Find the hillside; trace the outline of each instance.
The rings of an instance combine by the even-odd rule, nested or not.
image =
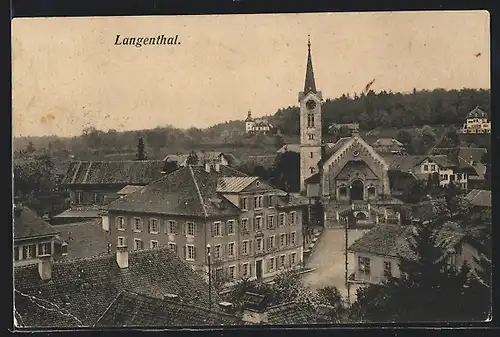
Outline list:
[[[31,142],[37,152],[48,152],[56,158],[66,159],[72,156],[81,159],[95,159],[115,160],[134,159],[138,137],[143,137],[148,158],[161,159],[168,153],[184,153],[194,149],[232,152],[238,157],[271,155],[275,153],[280,143],[298,143],[299,125],[299,107],[288,107],[277,111],[273,116],[266,118],[282,133],[283,141],[273,135],[263,136],[249,136],[244,133],[244,122],[240,120],[224,122],[205,129],[190,128],[186,130],[168,126],[144,130],[118,132],[114,130],[103,131],[90,128],[84,129],[81,136],[70,138],[63,138],[54,136],[40,137],[22,137],[13,139],[14,151],[26,149]],[[426,125],[430,126],[438,143],[453,125],[462,125],[468,112],[478,105],[490,114],[490,91],[467,89],[446,91],[441,89],[431,91],[416,91],[409,93],[376,92],[371,91],[352,97],[348,95],[333,99],[326,99],[323,108],[323,133],[327,133],[329,125],[333,123],[347,123],[358,122],[363,131],[369,138],[394,137],[400,129],[408,129],[412,135]],[[463,137],[462,142],[474,141]]]

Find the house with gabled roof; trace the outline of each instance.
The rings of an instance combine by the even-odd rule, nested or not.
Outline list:
[[[243,277],[263,279],[272,278],[278,271],[290,267],[300,267],[302,262],[302,211],[307,205],[306,199],[290,195],[270,185],[259,178],[250,176],[224,165],[213,167],[209,165],[202,166],[188,165],[138,190],[112,202],[103,209],[108,213],[103,216],[103,228],[111,234],[113,250],[127,244],[129,250],[140,250],[145,248],[168,247],[195,269],[207,272],[209,252],[214,277],[229,283]]]
[[[15,205],[14,209],[13,226],[14,245],[13,250],[14,266],[22,265],[37,264],[41,258],[48,258],[52,260],[60,258],[66,251],[66,243],[59,238],[59,230],[38,216],[35,212],[28,208],[20,205]]]
[[[406,153],[406,149],[404,145],[404,144],[393,138],[379,138],[370,145],[376,150],[374,151],[376,151],[381,154],[404,154]]]
[[[485,134],[491,133],[491,122],[486,112],[482,110],[477,106],[472,110],[468,113],[466,121],[458,132],[464,134]]]
[[[211,310],[218,311],[216,304],[222,301],[216,291],[209,292],[209,288],[202,276],[196,273],[167,247],[155,249],[130,252],[123,248],[111,254],[57,262],[53,262],[48,259],[41,260],[38,264],[14,268],[14,311],[18,328],[64,328],[93,327],[101,319],[123,291],[141,294],[146,298],[166,298],[175,297],[182,305],[208,308],[210,303],[214,303]],[[167,318],[163,324],[168,325],[182,318],[178,317]],[[115,317],[117,327],[129,324]],[[178,314],[190,314],[188,309]],[[194,317],[184,317],[185,321]],[[135,322],[131,319],[131,325]]]

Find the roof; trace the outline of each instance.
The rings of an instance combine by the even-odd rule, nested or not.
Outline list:
[[[438,154],[454,156],[458,156],[469,162],[472,161],[476,162],[480,162],[484,154],[487,153],[487,149],[483,148],[463,147],[457,147],[453,148],[435,148],[431,150],[431,154]]]
[[[230,202],[224,198],[220,199],[220,203],[213,203],[209,200],[220,198],[216,191],[218,179],[224,177],[249,177],[243,173],[221,164],[219,172],[213,170],[206,172],[202,166],[193,166],[189,165],[164,176],[159,180],[152,183],[140,190],[116,200],[105,207],[105,209],[119,211],[152,213],[157,214],[203,216],[234,215],[239,213],[239,209]]]
[[[311,176],[305,179],[304,182],[307,184],[319,184],[321,180],[320,174],[318,173],[316,173]]]
[[[473,110],[468,113],[467,118],[478,118],[476,117],[483,118],[488,117],[488,114],[482,110],[478,107],[475,107]]]
[[[433,199],[431,200],[424,201],[417,204],[412,207],[412,215],[414,219],[419,219],[423,222],[434,220],[441,212],[446,206],[446,199]]]
[[[207,308],[186,304],[180,301],[165,299],[127,291],[123,291],[117,297],[96,324],[95,327],[151,327],[180,326],[209,326],[234,325],[241,324],[241,320],[235,316],[211,310]]]
[[[299,153],[300,151],[300,144],[285,144],[276,152],[279,153],[284,153],[289,151],[291,152],[295,152]]]
[[[117,192],[118,195],[126,195],[141,189],[144,186],[136,185],[128,185],[126,186]]]
[[[197,151],[195,153],[198,158],[199,162],[206,161],[214,161],[218,159],[222,154],[230,162],[236,160],[234,156],[230,154],[226,154],[219,151]],[[167,154],[163,161],[169,161],[176,162],[178,166],[185,164],[186,161],[190,154]]]
[[[177,163],[177,165],[179,165],[181,164],[187,159],[188,155],[189,154],[167,154],[165,158],[164,157],[164,161],[171,161]]]
[[[293,302],[272,306],[267,309],[268,317],[268,324],[275,325],[284,325],[307,324],[316,323],[316,320],[314,316],[306,311],[300,304]]]
[[[40,279],[37,264],[15,268],[14,273],[15,297],[15,308],[24,323],[24,327],[55,327],[59,328],[94,325],[123,289],[152,296],[162,295],[166,293],[176,294],[185,303],[203,306],[208,306],[208,286],[201,276],[166,247],[164,248],[129,252],[129,267],[122,269],[117,265],[115,254],[108,254],[97,257],[56,262],[52,266],[52,278],[50,282],[45,282]],[[217,304],[220,299],[217,293],[212,291],[212,301]],[[43,308],[57,308],[51,310]]]
[[[411,170],[429,156],[423,155],[384,155],[383,157],[389,165],[389,170],[394,170],[407,172]]]
[[[388,173],[389,181],[391,190],[398,191],[403,191],[405,190],[413,184],[417,179],[417,177],[413,174],[409,173],[405,171],[389,170]]]
[[[326,147],[325,148],[325,153],[324,157],[320,160],[320,164],[326,162],[328,158],[329,158],[333,155],[347,142],[351,140],[351,137],[343,137],[339,139],[334,143],[328,143]]]
[[[244,189],[259,178],[255,177],[220,177],[217,182],[217,192],[224,193],[235,193],[240,192]]]
[[[95,220],[60,225],[56,226],[60,233],[58,236],[68,244],[67,249],[68,254],[64,259],[73,259],[96,256],[98,255],[107,254],[109,238],[106,231],[103,230],[100,218]]]
[[[376,146],[396,146],[403,147],[404,145],[400,142],[397,140],[393,138],[380,138],[371,144],[371,145],[375,147]]]
[[[433,155],[429,157],[430,160],[434,162],[439,166],[443,168],[452,168],[457,166],[457,164],[452,162],[446,155]]]
[[[358,252],[391,257],[411,256],[412,253],[408,246],[401,238],[405,238],[409,234],[410,227],[406,226],[383,224],[385,225],[377,225],[371,230],[357,240],[349,247],[349,251],[354,252]]]
[[[74,206],[53,217],[54,218],[96,218],[100,217],[101,209],[100,211],[100,206]]]
[[[468,193],[465,197],[465,199],[469,201],[472,205],[476,206],[487,207],[491,207],[491,190],[486,190],[474,189]]]
[[[38,216],[35,212],[30,209],[26,207],[16,207],[14,211],[14,240],[28,239],[29,238],[44,236],[54,235],[54,236],[58,234],[58,230],[47,222]]]
[[[311,52],[311,48],[310,39],[308,42],[308,56],[307,61],[306,72],[304,88],[304,94],[308,94],[310,92],[315,93],[317,92],[316,87],[313,69]]]
[[[75,161],[70,163],[62,184],[119,184],[144,185],[152,181],[159,179],[164,166],[164,161],[158,160],[144,160],[140,161]]]

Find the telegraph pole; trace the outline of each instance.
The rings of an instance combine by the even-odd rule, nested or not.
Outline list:
[[[211,303],[212,305],[211,292],[211,255],[210,248],[211,248],[210,244],[207,244],[206,249],[207,247],[208,270],[208,276],[209,294],[209,311],[211,311]]]

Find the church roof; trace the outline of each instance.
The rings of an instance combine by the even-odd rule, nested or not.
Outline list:
[[[308,57],[307,61],[306,74],[304,88],[304,94],[306,94],[310,92],[315,93],[317,93],[314,76],[312,61],[311,50],[311,44],[309,39],[308,44]]]
[[[487,113],[482,110],[478,107],[477,107],[470,111],[467,117],[468,118],[485,118],[487,117]]]

